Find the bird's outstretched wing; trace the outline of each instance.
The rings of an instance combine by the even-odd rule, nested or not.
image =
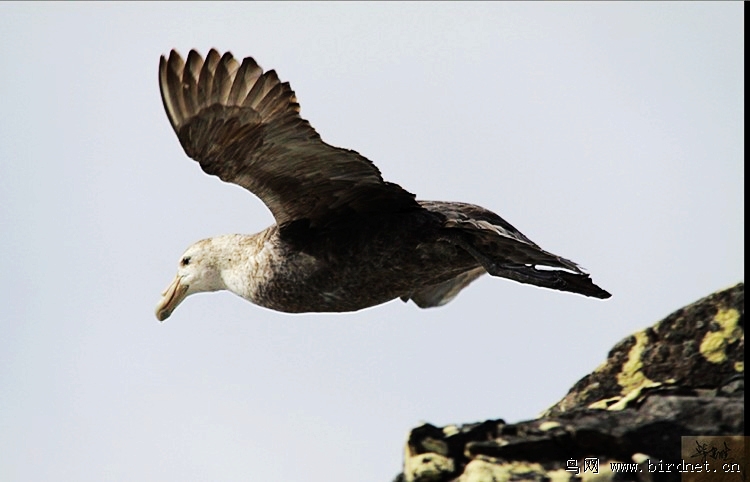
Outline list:
[[[244,187],[256,195],[268,206],[280,226],[296,220],[308,220],[312,226],[325,223],[330,219],[350,214],[396,211],[419,208],[413,195],[396,184],[385,182],[376,166],[355,151],[333,147],[325,143],[307,121],[299,117],[299,106],[288,82],[281,83],[273,70],[264,73],[252,58],[246,58],[240,63],[228,52],[223,55],[212,49],[204,60],[196,51],[191,50],[185,61],[173,49],[168,59],[162,56],[160,61],[159,80],[162,99],[169,119],[186,153],[198,162],[204,171],[221,179]]]

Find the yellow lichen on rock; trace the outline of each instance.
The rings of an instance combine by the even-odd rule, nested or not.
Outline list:
[[[548,431],[562,426],[561,424],[555,421],[548,421],[540,424],[539,429],[539,430],[544,431]]]
[[[572,473],[567,471],[564,469],[558,469],[547,472],[547,476],[550,482],[566,482],[570,481],[572,477]]]
[[[426,453],[407,458],[405,462],[404,470],[405,480],[409,482],[416,481],[422,481],[441,480],[446,473],[452,473],[455,469],[453,459],[434,453]]]
[[[743,334],[743,330],[738,325],[740,315],[737,309],[721,309],[716,315],[713,321],[721,328],[717,331],[712,331],[705,334],[700,346],[700,352],[710,363],[720,363],[725,362],[728,358],[726,352],[727,345],[735,342],[741,338]]]
[[[646,379],[647,381],[624,396],[620,400],[606,408],[608,410],[613,411],[622,410],[629,406],[630,402],[638,399],[641,395],[643,389],[647,388],[656,387],[662,385],[662,383],[653,381]]]
[[[645,331],[639,331],[634,334],[635,342],[628,354],[628,359],[623,365],[621,371],[617,375],[618,384],[622,387],[621,394],[625,395],[637,389],[647,386],[654,386],[655,382],[646,377],[642,370],[643,365],[641,357],[648,342],[648,337]]]
[[[458,480],[460,482],[506,482],[510,480],[540,480],[544,477],[546,472],[543,466],[537,463],[519,462],[494,463],[479,459],[474,459],[466,465],[464,472]]]
[[[601,464],[600,465],[597,472],[589,471],[584,471],[581,475],[581,482],[609,482],[614,480],[615,474],[611,469],[609,461]]]
[[[649,341],[648,336],[645,331],[639,331],[634,334],[635,342],[629,351],[627,360],[623,364],[620,371],[617,375],[617,381],[621,388],[620,395],[596,401],[587,406],[591,409],[622,410],[628,406],[629,402],[638,398],[644,388],[660,386],[662,383],[651,380],[642,371],[643,366],[642,359],[643,352]]]
[[[622,399],[622,396],[613,397],[596,401],[589,404],[587,408],[592,409],[600,409],[604,410],[618,401]]]

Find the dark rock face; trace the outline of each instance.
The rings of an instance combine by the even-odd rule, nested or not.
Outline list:
[[[591,480],[676,481],[681,479],[680,467],[670,469],[666,464],[697,463],[713,453],[716,468],[723,461],[741,462],[742,472],[700,479],[713,474],[687,474],[697,480],[747,480],[741,437],[726,438],[735,452],[732,458],[726,445],[703,450],[691,455],[695,441],[682,436],[738,436],[744,433],[744,283],[713,294],[679,310],[653,326],[626,338],[611,350],[606,362],[575,384],[568,394],[536,420],[507,424],[502,420],[440,428],[426,424],[411,430],[405,449],[404,472],[395,480],[405,482],[493,482],[523,480],[543,481]],[[632,472],[613,471],[612,463],[627,462]],[[598,463],[598,476],[582,469]],[[698,456],[696,460],[685,460],[690,455]]]

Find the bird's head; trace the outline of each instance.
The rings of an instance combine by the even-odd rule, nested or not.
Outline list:
[[[217,266],[216,259],[211,240],[210,239],[197,242],[189,247],[183,254],[178,265],[177,275],[168,287],[163,291],[161,299],[156,308],[156,316],[159,321],[163,321],[167,319],[178,305],[188,296],[195,293],[213,291],[224,289],[224,284],[221,278],[221,273]]]

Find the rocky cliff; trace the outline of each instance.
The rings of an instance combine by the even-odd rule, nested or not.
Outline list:
[[[403,472],[395,482],[473,482],[597,480],[642,481],[704,480],[711,481],[747,480],[745,469],[747,447],[743,444],[744,424],[744,282],[713,294],[675,312],[651,327],[629,336],[613,347],[604,363],[573,386],[567,395],[551,407],[538,419],[510,424],[500,420],[441,428],[426,424],[411,430],[406,443]]]

